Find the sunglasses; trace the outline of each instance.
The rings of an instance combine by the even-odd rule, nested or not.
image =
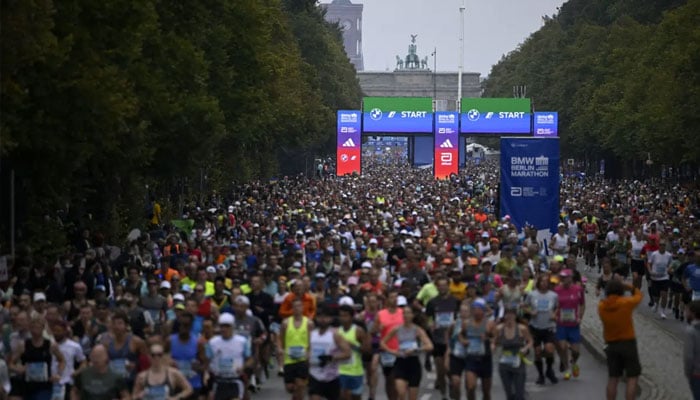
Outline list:
[[[151,353],[151,357],[162,357],[163,355],[163,353],[161,352],[157,353]]]
[[[195,292],[204,292],[204,289],[195,289]]]

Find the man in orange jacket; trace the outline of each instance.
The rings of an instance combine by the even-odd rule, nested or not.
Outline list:
[[[279,316],[283,319],[292,316],[293,312],[292,304],[294,300],[298,298],[302,300],[303,306],[303,315],[310,319],[314,319],[316,312],[316,302],[315,297],[307,292],[305,292],[304,283],[301,279],[296,279],[292,285],[292,293],[289,294],[280,305]]]
[[[618,279],[613,279],[606,284],[606,297],[599,302],[598,310],[603,326],[604,339],[607,345],[606,352],[609,377],[606,392],[608,400],[613,400],[617,398],[617,388],[619,379],[623,376],[623,371],[627,378],[625,399],[630,400],[635,399],[638,379],[641,374],[641,367],[637,348],[636,337],[633,322],[633,314],[634,310],[642,300],[642,294],[637,288]],[[625,296],[626,289],[631,292],[632,296]]]

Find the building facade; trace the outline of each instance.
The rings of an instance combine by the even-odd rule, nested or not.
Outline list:
[[[334,0],[330,3],[320,5],[326,9],[326,20],[332,22],[338,22],[343,30],[344,45],[346,53],[357,71],[364,71],[364,66],[362,52],[362,20],[363,4],[353,4],[350,0]]]

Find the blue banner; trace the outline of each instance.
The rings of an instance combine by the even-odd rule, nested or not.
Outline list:
[[[501,217],[508,215],[520,231],[525,225],[532,225],[538,230],[548,230],[552,233],[556,232],[559,219],[559,169],[560,155],[558,138],[537,139],[533,138],[501,138],[501,166],[500,211]]]
[[[554,137],[558,136],[558,112],[534,112],[534,124],[533,131],[535,137]]]
[[[433,129],[433,113],[425,111],[387,111],[376,108],[363,114],[363,124],[364,132],[391,133],[432,133]]]

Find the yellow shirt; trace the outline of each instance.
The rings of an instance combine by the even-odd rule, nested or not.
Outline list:
[[[154,225],[159,225],[160,223],[161,207],[158,202],[154,202],[153,211],[153,217],[152,217],[150,222]]]
[[[383,257],[384,255],[384,253],[382,249],[377,248],[377,250],[373,250],[370,248],[368,249],[367,250],[367,258],[371,260],[372,260],[378,257]]]
[[[464,282],[460,282],[456,283],[454,281],[450,281],[449,287],[449,291],[451,295],[461,301],[466,297],[467,287],[467,286]]]

